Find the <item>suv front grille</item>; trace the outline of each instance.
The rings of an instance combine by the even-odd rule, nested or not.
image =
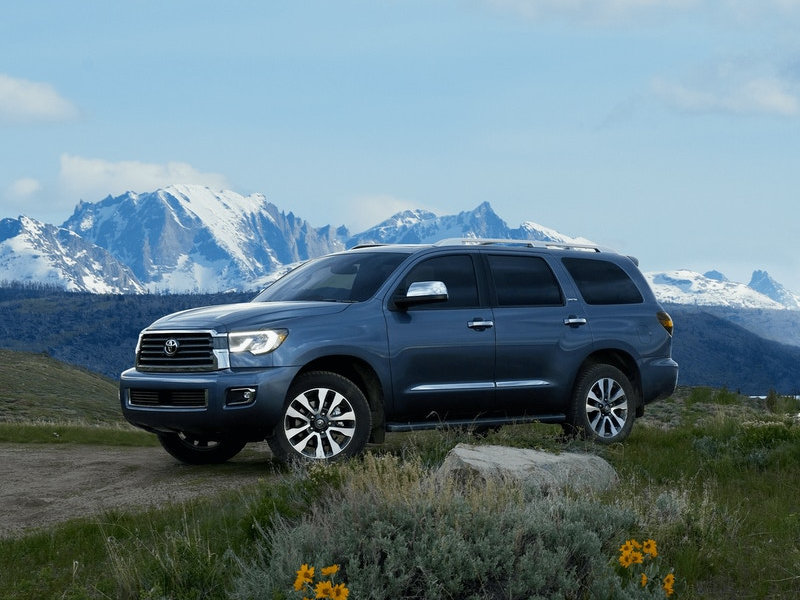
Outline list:
[[[218,368],[216,357],[214,353],[214,341],[211,333],[203,332],[159,332],[142,334],[136,360],[136,368],[143,371],[210,371]]]
[[[149,389],[141,389],[133,388],[129,390],[129,400],[131,405],[138,406],[186,407],[206,407],[207,403],[207,397],[206,390],[202,389],[191,390]]]

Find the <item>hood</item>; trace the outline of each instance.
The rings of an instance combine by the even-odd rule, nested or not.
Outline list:
[[[194,308],[162,317],[149,326],[146,330],[193,330],[200,329],[214,330],[220,333],[245,329],[257,329],[263,326],[295,318],[339,313],[347,308],[350,304],[327,302],[251,302]]]

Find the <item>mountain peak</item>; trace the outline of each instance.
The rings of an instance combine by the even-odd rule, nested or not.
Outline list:
[[[753,273],[748,287],[768,297],[784,306],[795,310],[800,309],[800,296],[792,293],[770,276],[768,272],[763,270],[756,270]]]
[[[709,279],[721,282],[725,282],[729,281],[727,277],[719,271],[715,270],[711,270],[703,274],[703,276]]]
[[[199,291],[212,292],[231,289],[255,289],[264,278],[281,266],[343,248],[341,240],[330,228],[314,229],[305,221],[279,211],[263,194],[242,195],[229,190],[215,191],[204,185],[173,185],[143,194],[128,192],[120,196],[107,198],[95,204],[81,203],[63,226],[107,250],[121,262],[129,266],[143,284],[157,291]]]
[[[741,308],[784,309],[789,307],[741,283],[713,279],[692,271],[685,269],[658,273],[644,273],[659,301],[667,303],[712,306],[723,306]]]

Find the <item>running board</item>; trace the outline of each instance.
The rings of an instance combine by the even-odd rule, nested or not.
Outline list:
[[[551,415],[523,416],[510,418],[496,417],[465,419],[413,422],[406,423],[394,422],[387,422],[384,429],[388,432],[405,432],[452,428],[471,428],[496,427],[507,425],[541,422],[542,423],[564,423],[567,417],[563,414],[553,414]]]

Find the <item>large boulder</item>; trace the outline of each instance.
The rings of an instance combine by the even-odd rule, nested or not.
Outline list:
[[[537,450],[495,446],[477,446],[459,443],[448,455],[436,473],[438,477],[461,480],[475,478],[510,478],[539,487],[548,492],[569,488],[580,491],[589,490],[603,491],[612,487],[618,482],[618,477],[612,466],[602,458],[591,454],[568,452],[557,454]]]

